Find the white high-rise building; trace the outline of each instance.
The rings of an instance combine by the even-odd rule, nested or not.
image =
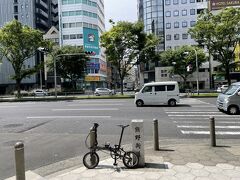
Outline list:
[[[107,85],[106,81],[107,71],[107,67],[105,55],[102,48],[100,46],[100,35],[105,31],[105,27],[104,20],[105,22],[104,13],[104,0],[58,0],[59,8],[59,20],[60,24],[59,27],[60,37],[60,46],[68,45],[72,45],[79,46],[83,47],[86,52],[92,52],[91,59],[87,64],[87,75],[85,78],[85,83],[86,87],[93,90],[98,87],[104,87]]]

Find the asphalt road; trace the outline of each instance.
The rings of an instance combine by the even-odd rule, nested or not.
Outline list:
[[[68,101],[50,102],[32,102],[10,103],[0,103],[0,180],[14,175],[14,144],[18,141],[23,141],[25,145],[25,149],[26,169],[32,170],[57,162],[84,154],[87,150],[84,144],[85,138],[88,133],[91,126],[95,122],[100,124],[98,131],[99,133],[99,143],[102,144],[107,141],[117,143],[120,133],[120,128],[115,125],[120,124],[130,124],[132,119],[140,119],[144,120],[144,128],[145,140],[152,140],[152,120],[156,117],[159,121],[159,134],[160,138],[171,139],[190,139],[208,138],[209,116],[216,116],[216,123],[217,137],[222,138],[235,139],[240,138],[240,115],[231,116],[218,111],[215,106],[216,98],[194,99],[183,98],[177,107],[159,106],[153,106],[137,108],[133,103],[133,99],[91,100]],[[131,143],[131,133],[129,127],[125,132],[123,139],[123,144]]]

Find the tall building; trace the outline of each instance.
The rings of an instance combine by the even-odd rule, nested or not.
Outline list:
[[[82,87],[93,90],[98,87],[107,87],[107,65],[105,55],[102,48],[100,46],[100,35],[105,31],[104,16],[104,0],[58,0],[59,8],[59,14],[60,30],[59,28],[60,36],[60,46],[69,45],[73,45],[83,47],[85,51],[91,52],[91,60],[87,64],[87,75],[85,78],[85,83],[83,79],[79,84]]]
[[[144,21],[145,32],[150,33],[154,33],[160,38],[161,42],[159,46],[157,47],[157,51],[163,51],[169,49],[176,49],[184,45],[197,45],[197,44],[188,33],[189,28],[193,27],[197,21],[197,17],[201,12],[203,10],[208,8],[208,0],[138,0],[138,14],[139,20]],[[163,81],[170,80],[176,80],[181,81],[181,78],[175,78],[169,73],[170,67],[161,67],[161,62],[156,64],[148,63],[142,68],[143,72],[142,78],[144,79],[139,82]],[[209,79],[207,73],[209,68],[208,64],[204,64],[199,75],[200,88],[204,88],[209,87]],[[193,73],[192,77],[189,78],[189,81],[194,84],[196,80],[196,73]]]
[[[33,28],[38,29],[44,32],[48,31],[52,25],[58,25],[58,18],[57,4],[56,0],[0,0],[0,28],[2,27],[7,23],[15,19],[22,23],[22,24],[27,25]],[[11,64],[7,61],[3,59],[3,63],[0,67],[0,93],[4,93],[10,91],[14,88],[15,82],[14,80],[11,80],[10,76],[14,74]],[[24,89],[33,88],[40,80],[40,74],[36,74],[24,79],[22,82]],[[31,58],[24,64],[23,68],[29,68],[35,66],[39,61],[40,54],[36,56]]]

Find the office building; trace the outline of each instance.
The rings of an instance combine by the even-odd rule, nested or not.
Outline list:
[[[0,0],[0,28],[2,27],[7,23],[15,19],[22,23],[22,24],[27,25],[33,28],[38,29],[44,32],[48,31],[52,25],[56,26],[58,23],[58,19],[57,0]],[[9,77],[14,74],[11,64],[8,61],[4,60],[0,68],[0,93],[7,93],[13,91],[16,82]],[[36,73],[38,74],[33,75],[28,78],[23,79],[22,83],[23,89],[28,89],[36,87],[36,84],[40,84],[40,73]],[[35,66],[35,64],[39,63],[40,57],[40,53],[26,61],[23,68],[29,68]]]
[[[100,46],[100,35],[105,31],[104,16],[104,4],[103,0],[58,0],[59,8],[59,18],[60,26],[59,30],[60,38],[60,46],[71,45],[83,47],[86,52],[91,52],[91,60],[87,64],[87,74],[84,80],[82,79],[79,83],[80,88],[85,88],[93,90],[98,87],[107,87],[107,65],[105,55],[102,48]]]

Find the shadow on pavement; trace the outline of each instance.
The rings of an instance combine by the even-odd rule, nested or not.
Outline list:
[[[149,168],[160,169],[170,169],[167,167],[169,166],[165,164],[151,163],[145,163],[145,168]]]

